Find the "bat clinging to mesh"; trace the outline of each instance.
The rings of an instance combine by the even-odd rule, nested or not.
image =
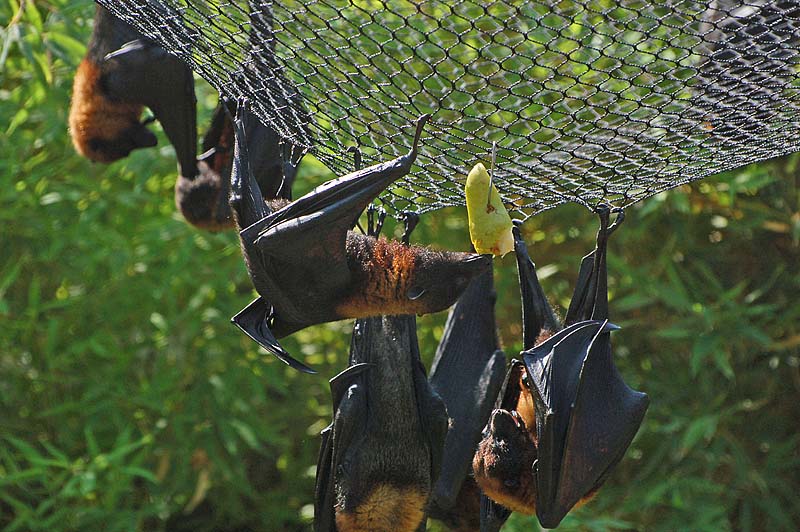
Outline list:
[[[393,160],[362,169],[327,183],[293,202],[265,202],[258,186],[254,183],[246,150],[245,129],[237,117],[237,135],[232,178],[231,206],[239,228],[244,257],[253,283],[260,296],[233,318],[234,323],[261,345],[292,367],[310,373],[310,368],[292,358],[276,340],[310,325],[348,318],[366,317],[387,314],[422,314],[442,310],[453,304],[472,278],[491,268],[491,258],[469,253],[441,252],[349,231],[364,208],[390,184],[408,173],[416,157],[417,146],[427,115],[418,121],[413,147],[409,153]]]
[[[499,346],[494,313],[495,297],[492,271],[487,271],[474,279],[450,311],[431,369],[430,382],[434,389],[444,400],[451,423],[445,443],[440,476],[435,486],[431,502],[430,517],[441,520],[452,529],[464,532],[471,530],[477,531],[479,526],[480,492],[471,473],[471,466],[475,450],[503,383],[506,367],[506,358]]]
[[[198,160],[199,174],[192,178],[179,176],[175,186],[175,202],[185,219],[193,225],[205,230],[218,231],[234,225],[229,200],[235,138],[235,130],[233,116],[237,111],[234,103],[220,103],[216,109],[202,144],[203,153]],[[244,132],[247,139],[250,168],[265,200],[283,199],[291,200],[292,185],[296,176],[300,158],[306,152],[282,140],[274,130],[264,125],[248,111],[244,110],[247,117],[241,121],[246,127]]]
[[[233,117],[237,112],[235,103],[220,101],[202,145],[203,153],[199,162],[199,176],[180,176],[175,186],[175,201],[185,218],[192,224],[207,230],[220,230],[234,224],[229,204],[230,182],[232,168],[235,131]],[[283,75],[275,54],[272,4],[263,0],[249,0],[248,59],[243,62],[243,71],[238,74],[275,78],[272,83],[265,82],[262,100],[271,114],[283,117],[286,123],[298,123],[305,139],[310,137],[309,129],[310,117],[303,107],[300,94]],[[250,168],[265,200],[280,198],[292,200],[292,188],[299,162],[306,151],[280,136],[275,129],[264,124],[253,115],[246,118],[246,134]],[[250,110],[245,108],[244,113],[250,115]]]
[[[316,478],[314,532],[412,532],[424,529],[427,503],[440,468],[448,418],[444,404],[428,383],[419,355],[414,315],[361,318],[356,321],[351,347],[349,368],[330,381],[333,403],[333,422],[323,431]]]
[[[486,502],[482,518],[493,523],[486,530],[497,530],[507,515],[500,507],[529,514],[536,513],[542,526],[554,529],[572,507],[592,497],[622,457],[637,431],[649,403],[647,396],[628,387],[623,381],[612,361],[610,332],[619,328],[608,322],[606,248],[608,236],[619,224],[609,227],[609,208],[602,206],[598,209],[601,223],[596,249],[583,259],[576,288],[562,329],[545,297],[536,277],[535,269],[517,227],[514,232],[523,301],[523,330],[525,351],[521,353],[522,360],[513,361],[506,378],[498,409],[493,412],[475,456],[473,470],[481,490],[495,502]]]
[[[176,152],[180,176],[193,176],[197,174],[196,155],[196,103],[192,72],[182,61],[140,34],[127,24],[115,17],[104,7],[98,5],[92,36],[86,56],[79,66],[75,77],[69,123],[73,143],[79,153],[93,161],[107,163],[126,157],[133,149],[156,146],[156,136],[146,128],[147,122],[140,119],[144,106],[148,106],[159,121]]]

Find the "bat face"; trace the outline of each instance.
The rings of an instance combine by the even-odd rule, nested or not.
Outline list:
[[[449,307],[455,302],[473,278],[491,269],[491,257],[458,252],[441,252],[418,246],[410,246],[397,241],[361,235],[351,231],[347,235],[347,264],[356,290],[350,290],[350,294],[336,308],[336,313],[343,317],[369,317],[383,313],[392,315],[413,314],[420,315],[439,311]]]
[[[509,509],[530,515],[536,512],[536,487],[534,475],[534,465],[538,457],[536,434],[535,408],[528,384],[526,369],[519,361],[514,361],[509,373],[502,402],[502,408],[494,410],[473,460],[473,470],[476,481],[486,495]]]
[[[156,146],[157,142],[156,136],[139,120],[144,107],[138,104],[111,101],[101,90],[101,68],[87,58],[80,63],[73,86],[73,98],[69,118],[70,131],[74,146],[79,153],[94,162],[109,163],[128,156],[133,149]]]
[[[178,176],[175,187],[175,204],[187,221],[198,228],[214,232],[223,230],[233,226],[233,220],[228,200],[233,159],[234,135],[233,124],[225,104],[219,104],[213,116],[209,128],[203,139],[202,146],[204,153],[197,162],[198,175],[192,177]]]
[[[125,23],[117,19],[105,8],[97,6],[94,31],[85,57],[77,70],[73,86],[73,97],[69,120],[73,143],[79,153],[96,162],[111,162],[127,156],[132,150],[156,145],[156,138],[139,119],[144,105],[149,107],[161,124],[176,152],[181,175],[191,177],[197,173],[195,156],[197,142],[194,87],[191,70],[177,58],[170,55]]]
[[[176,180],[175,189],[175,200],[176,206],[187,221],[198,228],[214,232],[223,230],[232,226],[231,212],[228,206],[226,180],[216,171],[206,163],[200,162],[198,166],[199,174],[192,179],[181,176]]]
[[[418,247],[419,251],[415,255],[415,262],[413,279],[406,292],[406,296],[412,303],[415,313],[422,314],[440,311],[453,305],[474,278],[490,270],[492,263],[492,255],[476,255],[468,253],[444,253]]]

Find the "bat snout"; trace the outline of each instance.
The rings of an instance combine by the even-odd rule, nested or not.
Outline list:
[[[512,437],[518,433],[525,433],[526,429],[525,424],[518,412],[514,411],[510,411],[503,409],[494,410],[490,419],[489,426],[491,432],[498,436]]]
[[[493,256],[490,254],[469,254],[461,263],[471,270],[474,270],[476,275],[484,272],[490,269],[493,263]]]

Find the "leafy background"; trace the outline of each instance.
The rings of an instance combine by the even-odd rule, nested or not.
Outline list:
[[[184,223],[173,206],[174,153],[161,134],[159,146],[105,167],[76,156],[66,126],[72,78],[91,31],[92,3],[74,0],[30,1],[4,0],[0,5],[0,313],[0,529],[7,531],[252,531],[310,529],[318,434],[331,416],[327,382],[346,362],[351,323],[345,322],[311,328],[286,339],[285,346],[321,370],[318,377],[294,373],[259,350],[227,321],[253,296],[234,234],[205,234]],[[558,530],[748,531],[795,530],[800,519],[800,192],[796,156],[748,167],[658,196],[629,209],[626,225],[611,239],[609,263],[612,316],[624,329],[615,335],[616,361],[629,384],[650,394],[652,403],[642,429],[619,467],[595,500],[570,515]],[[532,218],[524,227],[547,292],[565,309],[580,257],[592,248],[596,222],[582,207],[565,206]],[[507,354],[520,350],[519,300],[512,256],[497,261],[498,319]],[[449,249],[467,249],[465,209],[452,208],[425,215],[414,240]],[[427,362],[433,356],[445,315],[419,318],[420,345]],[[310,160],[301,167],[298,194],[331,177],[323,166]],[[201,131],[217,98],[210,88],[199,83]],[[514,515],[505,531],[538,530],[535,519]]]

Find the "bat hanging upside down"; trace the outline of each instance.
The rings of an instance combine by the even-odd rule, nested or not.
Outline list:
[[[235,131],[233,119],[237,111],[235,102],[223,102],[221,98],[202,143],[202,154],[198,161],[199,174],[195,176],[179,176],[175,188],[175,203],[187,221],[204,230],[218,231],[234,225],[229,202]],[[247,50],[248,57],[243,63],[243,71],[235,74],[262,76],[265,71],[281,80],[264,80],[268,93],[264,99],[276,114],[291,116],[300,123],[305,137],[309,137],[308,124],[312,121],[302,104],[301,95],[281,73],[279,64],[275,56],[272,5],[264,0],[250,1],[250,25]],[[265,200],[280,198],[292,200],[292,188],[300,161],[307,150],[281,137],[275,129],[252,117],[246,121],[248,126],[246,134],[250,168]]]
[[[234,222],[229,203],[231,174],[233,163],[235,136],[233,116],[236,112],[236,104],[221,102],[215,110],[210,125],[202,142],[202,153],[198,161],[199,174],[191,179],[180,175],[175,184],[175,203],[187,221],[199,228],[210,231],[220,231],[232,226]],[[264,125],[253,115],[245,121],[248,128],[246,134],[250,167],[265,200],[281,199],[292,200],[292,188],[297,172],[300,160],[306,151],[282,139],[273,129]]]
[[[487,271],[474,279],[449,312],[444,331],[431,367],[430,384],[444,401],[451,421],[444,447],[441,472],[432,494],[429,516],[443,522],[451,529],[460,532],[477,531],[480,524],[480,492],[472,475],[471,466],[475,450],[504,381],[506,358],[499,345],[494,310],[496,296],[493,285],[493,272]]]
[[[349,368],[331,380],[334,413],[331,425],[323,431],[317,470],[315,494],[315,532],[412,532],[424,530],[428,499],[439,474],[448,419],[444,403],[429,385],[420,359],[414,315],[361,318],[356,321],[351,346]]]
[[[180,175],[190,177],[197,174],[196,153],[197,134],[196,127],[196,102],[192,72],[179,58],[170,55],[163,49],[114,16],[105,7],[97,6],[93,32],[86,56],[79,66],[74,81],[69,123],[73,143],[78,152],[92,161],[107,163],[126,157],[133,149],[156,146],[156,136],[147,128],[148,120],[141,121],[143,106],[149,107],[175,148]]]
[[[522,361],[514,360],[507,374],[497,409],[493,412],[473,461],[474,474],[481,489],[491,500],[482,500],[482,531],[498,530],[511,511],[537,515],[541,524],[548,528],[555,528],[571,508],[591,498],[623,456],[640,426],[649,401],[645,394],[632,390],[623,381],[612,360],[610,332],[619,328],[608,322],[606,247],[608,237],[622,219],[609,227],[609,208],[601,205],[598,209],[601,223],[596,249],[583,259],[576,288],[562,328],[542,291],[518,228],[513,229],[523,303],[523,331],[525,351],[521,353]]]
[[[311,325],[344,319],[390,314],[423,314],[442,310],[452,305],[473,278],[491,267],[491,256],[433,250],[348,231],[368,204],[393,182],[408,173],[416,157],[418,143],[427,115],[418,121],[412,149],[409,153],[390,161],[365,168],[329,182],[291,203],[280,201],[265,202],[259,187],[254,182],[246,148],[247,114],[243,113],[244,104],[239,106],[236,123],[237,136],[231,185],[231,205],[240,233],[243,254],[253,283],[260,296],[233,318],[234,323],[253,339],[290,366],[305,372],[314,372],[310,368],[291,357],[276,340]]]

